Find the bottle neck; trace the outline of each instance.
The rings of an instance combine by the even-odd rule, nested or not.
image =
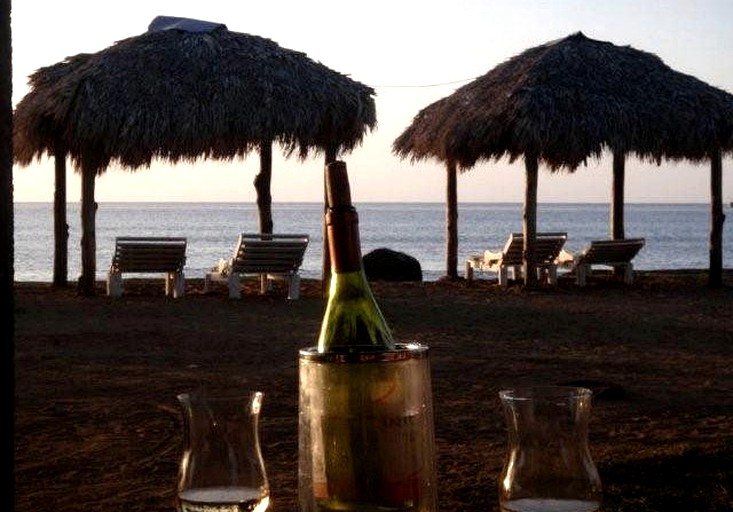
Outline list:
[[[332,272],[340,274],[362,271],[362,262],[357,211],[352,207],[341,207],[336,209],[330,208],[326,215],[326,222],[331,265]]]

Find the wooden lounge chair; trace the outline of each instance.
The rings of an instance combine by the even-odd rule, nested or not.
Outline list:
[[[512,270],[512,279],[518,279],[523,267],[523,255],[524,237],[522,233],[511,233],[502,251],[486,251],[483,255],[473,256],[468,258],[465,265],[465,279],[470,282],[473,278],[475,271],[490,271],[498,274],[498,281],[501,286],[508,287],[508,272]],[[535,256],[539,280],[545,278],[549,284],[555,285],[557,281],[557,265],[556,260],[567,239],[567,233],[555,232],[536,233]]]
[[[633,281],[633,265],[632,261],[645,244],[645,238],[634,238],[632,239],[604,240],[591,241],[587,247],[577,254],[573,255],[565,250],[559,257],[560,262],[576,274],[576,283],[580,286],[586,286],[587,278],[591,275],[593,266],[605,266],[623,270],[623,282],[630,285]]]
[[[180,237],[131,237],[127,236],[115,238],[115,250],[107,278],[107,296],[120,297],[124,291],[122,273],[165,273],[165,295],[175,298],[184,296],[185,286],[184,267],[186,260],[186,253],[187,239]]]
[[[239,236],[232,258],[221,260],[217,267],[206,273],[204,291],[209,292],[213,281],[228,283],[229,298],[241,298],[241,278],[250,275],[257,275],[260,279],[260,293],[265,294],[271,287],[271,281],[278,279],[284,279],[288,281],[288,299],[295,300],[299,298],[300,290],[300,278],[299,271],[309,240],[309,236],[304,234],[250,234],[244,233]]]

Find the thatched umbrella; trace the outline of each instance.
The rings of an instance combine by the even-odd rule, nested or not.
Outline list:
[[[306,54],[284,48],[262,37],[229,31],[225,25],[182,18],[157,17],[146,33],[120,41],[98,53],[74,55],[61,63],[37,70],[30,78],[31,90],[16,107],[14,133],[16,163],[26,165],[45,154],[54,155],[58,163],[68,154],[82,176],[82,273],[79,283],[82,293],[92,294],[95,274],[94,189],[95,177],[105,171],[112,161],[132,170],[149,166],[154,158],[174,162],[207,159],[231,160],[259,150],[261,167],[255,181],[262,233],[272,233],[270,188],[272,144],[277,142],[288,157],[294,154],[302,159],[322,151],[329,162],[340,152],[353,150],[377,124],[373,89],[308,58]]]
[[[411,124],[393,143],[393,153],[413,161],[432,158],[446,162],[448,171],[448,276],[456,276],[457,250],[455,188],[456,169],[466,171],[480,161],[497,160],[507,155],[510,162],[524,157],[527,177],[524,206],[525,268],[533,269],[533,246],[536,230],[536,195],[538,163],[542,162],[553,172],[562,169],[572,172],[590,158],[600,158],[605,149],[612,151],[614,182],[611,219],[612,238],[623,238],[623,195],[625,154],[632,153],[642,159],[661,163],[662,159],[701,161],[710,159],[712,163],[710,278],[712,285],[720,284],[722,277],[722,178],[721,154],[733,152],[733,95],[709,85],[691,76],[674,71],[655,55],[628,47],[590,39],[579,33],[529,49],[494,68],[486,74],[420,111]],[[535,272],[525,272],[525,284],[532,284]]]

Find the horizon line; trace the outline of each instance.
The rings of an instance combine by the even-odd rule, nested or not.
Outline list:
[[[97,204],[246,204],[257,205],[256,201],[218,200],[112,200],[110,201],[96,201]],[[686,201],[674,200],[668,201],[650,200],[629,200],[622,204],[693,204],[708,205],[711,201],[694,200]],[[354,201],[360,204],[445,204],[445,201],[393,200],[371,200],[367,201]],[[537,201],[537,204],[611,204],[611,201]],[[524,204],[523,201],[459,201],[458,204]],[[272,204],[324,204],[320,201],[292,200],[290,201],[272,201]],[[54,200],[13,200],[13,204],[53,204]],[[81,204],[80,200],[67,201],[66,204]],[[733,201],[723,200],[724,205],[733,206]]]

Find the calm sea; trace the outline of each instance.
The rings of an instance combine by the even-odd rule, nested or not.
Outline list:
[[[105,280],[116,236],[185,236],[188,240],[186,277],[199,278],[220,259],[230,256],[240,232],[259,232],[259,225],[256,204],[220,203],[100,203],[96,215],[97,277]],[[708,204],[626,204],[625,209],[625,237],[645,237],[646,245],[635,260],[635,268],[643,270],[709,268],[709,208]],[[424,279],[432,281],[445,274],[445,205],[441,203],[358,203],[363,254],[382,246],[405,252],[417,258],[422,266]],[[15,281],[52,282],[53,266],[53,205],[49,203],[15,203]],[[459,205],[458,271],[462,276],[464,260],[470,255],[482,253],[486,249],[498,250],[503,246],[510,231],[522,231],[522,205],[510,203],[467,203]],[[607,239],[609,232],[609,207],[605,204],[552,204],[539,204],[537,218],[537,231],[562,231],[568,233],[567,249],[579,251],[590,239]],[[301,271],[304,277],[321,278],[323,205],[315,203],[273,203],[274,231],[278,233],[307,233],[311,239]],[[81,272],[79,203],[70,203],[68,207],[69,241],[68,280],[75,281]],[[726,268],[733,266],[733,211],[726,206],[727,221],[723,233],[723,263]]]

